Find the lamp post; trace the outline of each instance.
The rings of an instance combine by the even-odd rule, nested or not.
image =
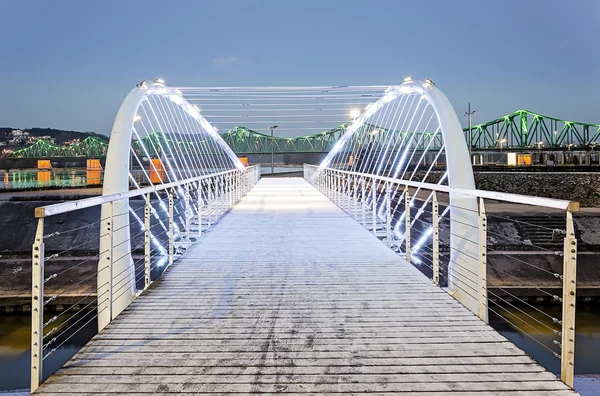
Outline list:
[[[497,140],[497,141],[499,144],[500,148],[500,152],[502,152],[503,146],[503,145],[506,141],[506,139],[504,138],[500,140]]]
[[[592,142],[594,143],[590,143],[591,152],[589,158],[588,165],[592,165],[592,163],[594,156],[594,149],[598,144],[598,142]]]
[[[466,113],[465,111],[465,115],[468,116],[468,131],[467,136],[468,142],[467,141],[468,146],[469,154],[470,156],[472,152],[472,115],[474,115],[476,111],[475,110],[471,111],[471,106],[469,101],[468,104],[468,109]]]
[[[273,176],[274,172],[274,135],[273,131],[278,128],[278,125],[274,125],[269,127],[271,134],[271,173]]]

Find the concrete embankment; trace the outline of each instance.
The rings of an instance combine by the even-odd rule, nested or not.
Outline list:
[[[579,202],[582,207],[600,208],[600,173],[594,172],[481,172],[475,171],[474,176],[477,189],[552,198]],[[437,183],[444,173],[440,171],[429,172],[426,182]],[[422,180],[426,173],[419,171],[415,176],[415,180]]]

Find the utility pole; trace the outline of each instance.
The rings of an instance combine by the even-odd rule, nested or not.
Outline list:
[[[468,109],[466,113],[465,111],[465,115],[468,116],[468,126],[467,139],[468,149],[470,157],[471,157],[472,149],[472,115],[474,115],[476,111],[475,110],[471,111],[471,106],[469,101],[468,104]]]
[[[271,134],[271,173],[273,176],[274,172],[274,132],[273,134],[274,129],[278,128],[278,126],[276,125],[269,127]]]

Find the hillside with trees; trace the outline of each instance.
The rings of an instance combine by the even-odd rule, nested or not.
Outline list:
[[[21,130],[29,133],[30,136],[38,137],[41,136],[49,136],[55,139],[55,144],[60,145],[64,144],[67,141],[74,139],[78,139],[82,140],[89,136],[93,136],[108,142],[108,136],[92,132],[83,132],[64,130],[49,128],[27,128]],[[8,141],[12,138],[11,131],[20,128],[8,127],[0,127],[0,141]]]

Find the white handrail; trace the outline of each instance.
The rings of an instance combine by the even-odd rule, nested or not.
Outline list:
[[[565,236],[563,240],[563,264],[562,273],[554,269],[550,271],[516,257],[514,262],[544,271],[562,282],[562,297],[552,296],[563,303],[561,319],[546,314],[553,322],[562,326],[560,331],[553,330],[561,339],[552,341],[560,347],[560,354],[547,347],[561,362],[561,380],[572,387],[574,380],[577,249],[577,242],[572,212],[579,210],[579,203],[572,201],[455,187],[412,181],[304,164],[304,178],[348,214],[389,246],[395,245],[396,251],[400,252],[403,245],[405,258],[408,263],[423,264],[432,270],[432,281],[439,285],[440,275],[445,278],[448,290],[459,301],[484,321],[488,322],[488,310],[493,310],[488,303],[499,304],[488,298],[488,293],[503,301],[502,297],[488,289],[488,252],[494,250],[488,248],[488,216],[494,216],[486,213],[484,199],[536,206],[543,209],[551,208],[565,211]],[[450,251],[445,258],[447,270],[444,274],[440,267],[441,256],[439,247],[441,243],[439,220],[448,212],[449,227],[444,230],[448,238]],[[409,188],[431,191],[423,206],[413,208],[411,199],[417,198]],[[412,215],[416,215],[415,220],[424,212],[431,214],[431,226],[427,226],[427,219],[421,218],[419,226],[413,227]],[[450,198],[441,214],[438,196],[438,192],[449,193]],[[427,253],[414,260],[419,247],[423,247],[430,238],[432,245]],[[475,196],[475,210],[463,207],[463,196],[470,200]],[[420,234],[414,247],[410,244],[412,229]],[[404,230],[395,236],[391,232],[404,222]],[[461,241],[457,248],[452,247],[452,237],[456,237]],[[392,210],[391,200],[397,197],[395,206]],[[372,217],[372,223],[366,223],[366,216]],[[391,190],[401,193],[392,197]],[[528,315],[532,320],[541,323],[538,319]],[[520,332],[522,327],[513,324]],[[528,336],[544,346],[533,336]],[[504,258],[511,256],[501,252]],[[512,278],[517,279],[515,275],[507,273]],[[431,203],[430,209],[423,207]]]
[[[330,171],[337,172],[341,174],[352,176],[366,177],[377,180],[410,187],[419,188],[441,192],[450,193],[455,193],[470,196],[514,203],[550,208],[573,211],[578,211],[580,206],[578,202],[557,199],[516,194],[474,189],[459,188],[436,184],[419,182],[399,179],[375,175],[371,174],[348,171],[332,168],[324,168]],[[313,165],[305,164],[304,167],[317,169],[320,167]]]
[[[32,249],[32,288],[31,308],[32,323],[31,346],[31,392],[36,391],[43,378],[43,360],[50,355],[92,320],[97,319],[98,329],[102,329],[124,310],[139,293],[147,289],[152,282],[152,272],[165,265],[171,266],[177,258],[195,242],[250,190],[260,179],[261,165],[220,172],[114,194],[110,194],[36,208],[35,214],[38,219],[38,225]],[[56,231],[44,235],[46,217],[78,210],[102,205],[108,216],[96,222],[63,232],[99,229],[101,238],[106,237],[109,245],[105,250],[98,248],[98,257],[83,261],[97,261],[98,271],[71,284],[71,289],[84,282],[97,278],[96,309],[89,310],[63,330],[70,331],[75,325],[80,326],[64,339],[57,337],[49,338],[51,334],[59,331],[64,322],[47,331],[61,314],[55,316],[44,323],[44,306],[62,296],[69,288],[54,292],[52,296],[45,298],[44,284],[80,264],[64,269],[46,277],[45,272],[45,262],[65,254],[82,245],[71,246],[45,258],[45,241],[62,233]],[[168,208],[163,204],[161,195],[156,201],[167,215],[159,216],[152,206],[151,194],[167,190]],[[143,248],[144,256],[134,261],[132,240],[143,235],[143,244],[137,249]],[[130,208],[128,198],[144,197],[143,215]],[[130,232],[130,217],[136,219],[141,231],[132,236]],[[93,294],[89,293],[67,308],[67,312]],[[175,188],[181,193],[176,197],[181,209],[175,214]],[[158,233],[151,230],[158,225],[164,230]],[[116,217],[125,215],[120,224],[116,224]],[[211,180],[215,182],[203,184],[201,180]],[[138,287],[139,281],[143,281],[143,287]]]
[[[69,212],[121,200],[139,196],[149,193],[153,193],[175,187],[216,177],[230,174],[242,171],[256,168],[257,165],[242,169],[235,169],[181,180],[137,189],[126,192],[92,197],[74,201],[65,202],[39,207],[35,209],[35,217],[38,218],[46,217]]]

